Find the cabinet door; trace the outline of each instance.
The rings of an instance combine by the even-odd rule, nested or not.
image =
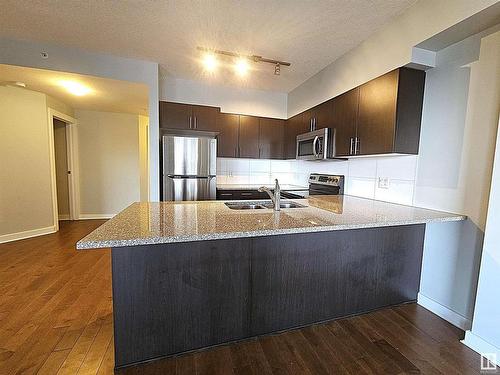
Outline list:
[[[192,106],[193,120],[193,129],[197,130],[210,131],[216,131],[217,116],[220,111],[218,107],[200,106]]]
[[[335,129],[336,139],[335,138],[336,155],[341,156],[347,156],[354,152],[354,143],[351,144],[356,136],[356,130],[358,111],[358,104],[359,88],[355,88],[333,99],[333,121],[331,127]]]
[[[309,126],[304,122],[303,117],[302,113],[292,117],[285,122],[284,135],[284,158],[289,159],[296,159],[296,139],[297,135],[305,133],[309,131]]]
[[[333,113],[333,102],[334,101],[330,100],[317,106],[313,108],[314,124],[314,129],[317,130],[328,127],[332,127]]]
[[[242,158],[259,158],[259,118],[257,117],[242,115],[240,115],[239,140],[238,144],[239,150],[238,156]]]
[[[357,132],[359,142],[358,149],[358,154],[364,155],[371,154],[377,154],[393,152],[394,148],[394,141],[396,118],[396,107],[398,84],[398,76],[399,70],[395,70],[360,86],[359,101],[358,127]]]
[[[187,104],[173,103],[160,101],[159,105],[160,113],[159,118],[160,128],[183,129],[190,129],[190,126],[192,126],[192,106]]]
[[[239,115],[223,113],[219,113],[217,116],[216,129],[219,133],[217,137],[217,156],[222,157],[238,157],[238,141],[239,119]]]
[[[313,119],[315,114],[314,109],[309,109],[311,110],[304,111],[302,114],[302,119],[303,123],[302,125],[306,130],[307,128],[306,132],[313,131]]]
[[[261,118],[259,122],[260,133],[259,134],[259,157],[266,159],[279,159],[283,158],[284,129],[284,121],[279,119]]]

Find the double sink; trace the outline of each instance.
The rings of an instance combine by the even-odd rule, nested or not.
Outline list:
[[[229,208],[235,210],[243,210],[266,209],[273,209],[274,205],[272,201],[260,201],[256,202],[226,202],[225,205]],[[301,204],[294,202],[280,202],[280,208],[301,208],[308,207]]]

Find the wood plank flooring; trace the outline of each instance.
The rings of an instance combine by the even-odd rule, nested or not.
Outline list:
[[[110,251],[106,250],[75,251],[74,243],[104,221],[91,221],[62,222],[59,233],[0,245],[0,374],[112,374],[114,365]],[[230,375],[247,374],[308,374],[479,374],[480,356],[459,342],[464,333],[416,304],[409,304],[336,321],[175,357],[117,371],[121,375],[144,374],[226,374]]]

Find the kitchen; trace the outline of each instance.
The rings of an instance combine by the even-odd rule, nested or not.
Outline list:
[[[34,238],[41,246],[63,238],[75,260],[99,256],[101,266],[90,267],[101,275],[93,284],[112,289],[112,297],[99,296],[98,290],[91,289],[97,304],[97,333],[75,371],[130,373],[313,373],[479,373],[483,367],[495,371],[496,329],[490,324],[498,305],[489,298],[496,270],[487,256],[495,257],[494,233],[496,192],[498,107],[498,4],[479,4],[459,10],[448,2],[416,2],[357,46],[353,46],[303,78],[296,71],[304,62],[295,54],[246,51],[199,42],[188,45],[193,61],[172,52],[170,70],[141,75],[138,61],[115,60],[132,69],[115,72],[113,57],[100,59],[102,66],[84,64],[96,57],[83,51],[71,70],[124,78],[149,86],[149,192],[147,199],[130,203],[106,221],[76,222],[61,226],[60,237]],[[8,317],[9,327],[19,327],[20,343],[33,352],[32,369],[56,368],[60,374],[78,362],[76,353],[83,344],[88,325],[81,332],[72,328],[87,312],[67,313],[68,329],[60,322],[52,328],[61,329],[44,351],[25,337],[20,319]],[[25,42],[1,42],[11,53],[0,63],[24,65],[21,56],[33,48]],[[7,374],[22,369],[14,340],[5,342]],[[441,10],[441,6],[459,13],[454,21],[445,17],[429,29],[421,25],[422,18]],[[56,70],[67,50],[46,46],[50,59],[43,63]],[[9,252],[24,247],[22,240],[3,245],[11,261],[17,258]],[[413,26],[415,35],[403,33]],[[390,45],[397,34],[400,44]]]

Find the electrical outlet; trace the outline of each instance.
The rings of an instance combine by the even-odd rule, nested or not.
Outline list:
[[[383,177],[379,177],[378,182],[378,188],[385,189],[389,189],[390,185],[390,179],[386,177],[382,178]]]

